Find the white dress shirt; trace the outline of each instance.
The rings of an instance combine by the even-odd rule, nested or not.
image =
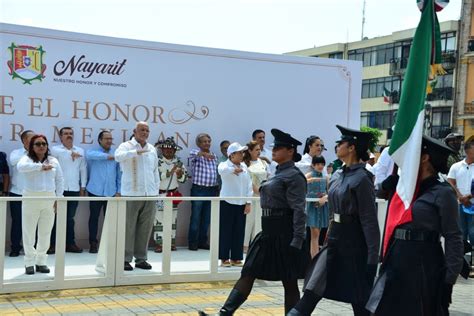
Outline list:
[[[84,151],[81,147],[73,146],[70,150],[61,144],[62,145],[53,146],[51,149],[51,155],[57,158],[60,164],[64,174],[64,190],[78,192],[81,188],[85,189],[87,182],[87,165]],[[78,157],[73,160],[71,155],[74,151],[79,154],[83,157]]]
[[[471,193],[471,186],[474,179],[474,163],[468,164],[464,158],[463,160],[453,164],[450,169],[447,178],[456,180],[456,186],[459,192],[463,195],[467,195]],[[474,198],[470,200],[474,203]]]
[[[23,190],[22,194],[46,192],[54,193],[58,196],[63,196],[63,189],[64,181],[62,169],[58,161],[55,157],[49,156],[45,162],[53,166],[53,168],[49,170],[42,170],[43,163],[35,162],[28,156],[24,155],[17,164],[17,170],[24,176]]]
[[[22,148],[16,149],[11,152],[9,158],[11,182],[11,185],[10,192],[18,195],[22,195],[23,189],[22,183],[23,181],[23,174],[18,173],[17,165],[21,158],[27,154],[27,152],[23,146]]]
[[[269,177],[275,176],[274,175],[276,171],[276,167],[279,165],[277,163],[272,160],[272,150],[267,148],[263,147],[260,154],[260,157],[264,157],[268,159],[270,163],[269,166]]]
[[[253,193],[252,181],[246,165],[243,163],[240,164],[240,167],[243,171],[237,175],[233,173],[236,167],[229,159],[228,160],[219,164],[218,168],[218,172],[222,180],[222,184],[220,193],[220,197],[251,197]],[[251,202],[244,199],[242,200],[225,200],[227,203],[237,205],[243,205]]]
[[[295,163],[295,166],[299,168],[301,172],[305,175],[311,172],[312,172],[312,158],[314,158],[308,154],[310,153],[307,153],[302,156],[301,160]],[[325,166],[322,173],[324,177],[327,177],[328,174],[327,173],[326,167]]]
[[[147,143],[142,147],[133,137],[132,140],[123,143],[115,150],[115,160],[120,163],[121,171],[122,169],[121,194],[124,196],[157,196],[159,193],[160,179],[158,157],[155,149],[151,144]],[[141,154],[136,153],[139,149],[149,150]]]
[[[389,176],[392,175],[393,170],[394,166],[394,162],[392,158],[390,157],[389,152],[389,147],[386,147],[382,152],[376,163],[373,167],[374,167],[375,181],[375,185],[377,189],[381,187],[381,183]]]

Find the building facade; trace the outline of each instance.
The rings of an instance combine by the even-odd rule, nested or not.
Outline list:
[[[473,0],[463,0],[461,16],[461,20],[459,28],[459,60],[457,69],[456,86],[456,100],[454,113],[454,123],[455,131],[464,135],[466,140],[474,136],[474,131],[474,4]]]
[[[363,65],[361,100],[361,126],[366,126],[377,128],[382,131],[383,135],[380,140],[380,144],[386,144],[391,135],[391,128],[394,124],[394,115],[397,109],[404,76],[415,30],[415,29],[394,32],[390,35],[348,43],[339,43],[292,52],[286,54],[312,57],[346,59],[361,61]],[[437,138],[442,138],[453,130],[453,117],[455,106],[455,87],[456,69],[458,58],[458,35],[459,21],[448,21],[440,23],[441,33],[442,57],[443,67],[447,73],[437,78],[432,91],[427,97],[425,106],[426,120],[426,133]]]

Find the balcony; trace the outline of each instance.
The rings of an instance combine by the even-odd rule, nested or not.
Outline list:
[[[402,58],[395,58],[390,61],[390,67],[389,72],[391,76],[403,76],[406,70],[408,64],[408,60],[407,56]],[[456,51],[450,51],[448,52],[443,52],[441,58],[441,62],[442,66],[446,71],[453,70],[456,65]]]
[[[454,51],[449,51],[451,52],[446,52],[442,53],[442,58],[441,56],[442,63],[442,67],[446,70],[452,70],[455,68],[456,64],[456,52]]]
[[[405,73],[408,62],[408,58],[395,58],[391,60],[390,61],[390,65],[389,72],[391,76],[401,76]]]
[[[450,87],[447,87],[443,88],[437,88],[433,89],[433,92],[427,95],[426,100],[428,101],[445,100],[443,101],[449,100],[453,100],[453,98],[454,88]]]

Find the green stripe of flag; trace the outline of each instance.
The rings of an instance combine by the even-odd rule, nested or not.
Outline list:
[[[425,8],[415,34],[410,52],[407,69],[405,74],[394,133],[390,145],[389,152],[391,155],[399,149],[408,139],[411,134],[420,113],[424,108],[426,93],[426,88],[429,72],[432,50],[433,37],[435,21],[435,14],[432,0],[427,0]]]

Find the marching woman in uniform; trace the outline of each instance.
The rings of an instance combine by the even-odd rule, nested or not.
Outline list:
[[[290,135],[277,129],[272,129],[271,132],[275,139],[272,152],[272,158],[278,165],[275,176],[262,183],[260,190],[260,195],[262,211],[262,230],[251,243],[240,278],[237,282],[217,315],[232,315],[244,303],[251,291],[255,279],[260,279],[274,281],[282,281],[285,291],[285,314],[299,301],[299,292],[297,280],[303,278],[309,261],[309,253],[302,247],[305,240],[305,217],[306,178],[295,165],[294,160],[298,155],[296,149],[301,143]],[[201,311],[198,315],[209,315]]]
[[[368,303],[367,308],[377,315],[400,315],[409,316],[421,315],[440,316],[449,315],[448,307],[451,301],[452,288],[461,270],[463,263],[463,247],[462,234],[458,224],[459,216],[456,196],[450,185],[439,178],[438,173],[446,174],[448,170],[448,157],[453,151],[445,145],[431,138],[423,136],[421,155],[418,178],[420,182],[412,208],[412,221],[397,226],[391,236],[381,268],[379,277],[375,285]],[[440,241],[441,235],[445,241],[445,251],[443,252]]]
[[[368,160],[368,146],[371,139],[371,134],[346,128],[336,125],[342,134],[337,146],[337,155],[345,164],[331,179],[329,186],[329,206],[334,219],[329,227],[327,235],[327,243],[313,260],[305,280],[305,289],[303,297],[287,315],[310,315],[320,300],[325,298],[353,304],[354,315],[370,315],[365,306],[371,290],[377,267],[380,237],[376,211],[374,187],[371,178],[362,161]]]

